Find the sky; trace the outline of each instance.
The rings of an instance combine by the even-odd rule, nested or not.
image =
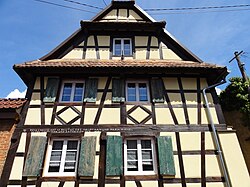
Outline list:
[[[87,11],[81,11],[53,5],[32,0],[0,0],[0,85],[0,98],[13,97],[24,97],[26,86],[19,77],[13,70],[13,65],[38,59],[45,55],[57,46],[75,31],[80,28],[80,20],[89,20],[97,14],[100,10],[95,8],[88,7],[62,0],[44,0],[49,2],[71,7]],[[239,8],[211,9],[200,10],[166,11],[147,11],[155,20],[159,21],[166,20],[166,29],[180,42],[205,62],[226,66],[230,72],[228,78],[235,76],[241,76],[235,60],[229,63],[229,60],[233,58],[235,51],[245,51],[240,60],[245,63],[246,73],[250,76],[250,1],[248,0],[144,0],[134,0],[142,9],[163,8],[212,7],[219,6],[244,5],[249,5]],[[112,0],[74,0],[74,1],[103,8],[105,7],[105,3],[110,4]],[[224,89],[226,85],[219,88]]]

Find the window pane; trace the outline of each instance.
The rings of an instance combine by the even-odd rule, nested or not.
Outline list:
[[[137,150],[128,150],[127,153],[127,160],[137,160]]]
[[[62,151],[53,151],[52,150],[51,155],[50,161],[59,161],[60,163],[61,159]]]
[[[128,161],[127,164],[127,170],[130,171],[138,171],[138,162],[136,161]]]
[[[64,171],[65,172],[74,172],[75,170],[75,162],[65,162]]]
[[[115,46],[114,50],[114,54],[117,55],[121,55],[121,40],[115,40],[115,44],[114,48]]]
[[[151,149],[151,140],[141,140],[142,149]]]
[[[137,149],[137,140],[127,140],[127,149]]]
[[[77,153],[76,151],[67,151],[65,160],[68,161],[76,161]]]
[[[143,162],[142,165],[143,171],[153,171],[153,162],[151,161],[145,161],[147,162]]]
[[[72,83],[65,83],[64,86],[62,95],[62,99],[60,100],[65,101],[70,101],[70,98],[72,90]]]
[[[148,101],[147,90],[147,84],[145,83],[139,83],[139,101]]]
[[[74,94],[74,98],[73,101],[82,101],[83,97],[83,87],[84,87],[83,83],[76,83],[75,88]]]
[[[136,101],[136,88],[135,83],[128,83],[127,86],[127,91],[128,99],[127,97],[128,101]]]
[[[52,151],[53,150],[62,150],[63,145],[63,141],[53,141]]]
[[[78,146],[78,141],[68,141],[67,146],[67,150],[76,150]]]
[[[150,150],[142,150],[142,160],[151,160],[152,158],[152,151]]]
[[[53,162],[51,163],[50,163],[48,172],[59,172],[60,164],[61,163]]]
[[[124,40],[124,55],[131,55],[131,45],[130,40]]]

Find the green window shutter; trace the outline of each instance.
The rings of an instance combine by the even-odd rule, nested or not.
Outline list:
[[[125,102],[125,87],[124,80],[122,79],[114,78],[112,81],[112,102]]]
[[[120,176],[122,173],[123,162],[122,155],[122,137],[120,136],[107,136],[107,140],[106,155],[106,176]]]
[[[158,144],[158,152],[159,160],[160,174],[163,175],[168,175],[173,176],[175,175],[175,171],[174,160],[173,153],[172,140],[170,136],[161,136],[157,138]]]
[[[98,79],[95,78],[91,78],[86,81],[85,93],[84,98],[84,102],[96,102],[97,90],[98,83]]]
[[[81,141],[80,154],[79,162],[78,167],[78,176],[83,177],[90,177],[94,175],[95,160],[96,150],[96,137],[92,136],[88,137],[83,137]]]
[[[159,79],[152,79],[151,81],[151,85],[152,101],[155,103],[163,103],[164,101],[164,91],[162,81],[159,77]]]
[[[32,136],[31,139],[28,151],[27,157],[25,163],[24,171],[23,172],[23,176],[30,177],[35,177],[40,176],[43,162],[43,159],[47,142],[47,138],[42,136]]]
[[[59,78],[48,78],[47,84],[43,100],[45,102],[55,102],[56,97],[59,85]]]

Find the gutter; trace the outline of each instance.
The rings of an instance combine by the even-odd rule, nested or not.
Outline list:
[[[210,89],[223,84],[226,83],[225,77],[221,82],[215,84],[207,87],[202,90],[203,96],[205,101],[205,105],[207,109],[208,118],[211,125],[213,138],[216,148],[217,152],[219,156],[220,163],[221,169],[222,169],[225,180],[226,187],[232,187],[228,172],[225,161],[219,140],[219,139],[216,128],[215,127],[212,117],[208,101],[206,94],[206,91]]]

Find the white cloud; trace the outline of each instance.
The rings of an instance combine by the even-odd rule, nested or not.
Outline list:
[[[23,90],[25,91],[21,92],[17,89],[14,90],[8,94],[6,98],[25,98],[26,92],[28,90]]]
[[[220,94],[222,90],[219,88],[215,87],[215,88],[217,95],[221,95]]]

